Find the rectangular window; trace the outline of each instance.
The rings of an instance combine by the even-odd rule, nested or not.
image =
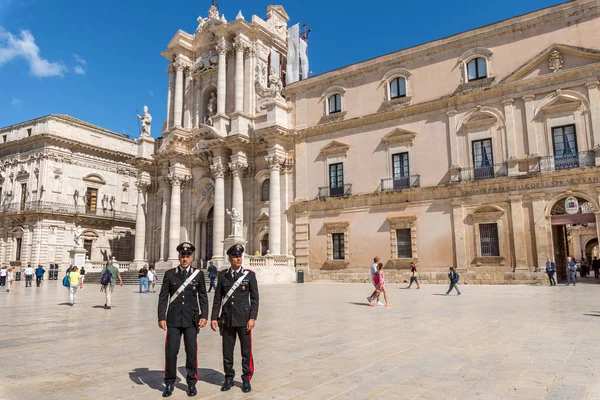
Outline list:
[[[97,202],[98,190],[93,188],[88,187],[86,193],[86,202],[85,204],[87,213],[94,213],[96,212]]]
[[[333,247],[333,255],[332,253],[333,260],[344,260],[345,258],[344,247],[344,234],[342,233],[333,233],[332,235]]]
[[[91,260],[91,256],[93,240],[91,239],[84,239],[84,247],[86,251],[86,259],[87,259]]]
[[[390,82],[390,95],[391,99],[401,98],[406,96],[406,82],[404,78],[396,78]]]
[[[27,192],[27,183],[22,183],[21,186],[21,190],[20,209],[21,211],[25,209],[25,206],[27,198],[28,193]]]
[[[409,156],[407,151],[405,153],[392,154],[393,176],[393,188],[396,189],[406,188],[410,187],[409,166]]]
[[[335,94],[329,97],[329,114],[331,114],[341,112],[341,95],[339,94]]]
[[[486,60],[483,58],[477,58],[468,62],[467,67],[468,81],[470,81],[487,78]]]
[[[407,228],[405,229],[396,229],[397,249],[397,258],[412,258],[411,228]]]
[[[22,245],[22,238],[18,237],[20,238],[16,238],[16,249],[15,260],[17,261],[21,261]]]
[[[494,177],[492,143],[491,139],[472,141],[473,162],[474,170],[474,179],[485,179]]]
[[[552,128],[552,132],[554,151],[555,170],[575,168],[579,167],[579,162],[577,145],[575,125],[569,125],[565,126]]]
[[[340,196],[344,196],[344,190],[343,167],[343,163],[338,163],[334,164],[329,164],[329,177],[330,195],[331,197]]]
[[[3,139],[3,143],[6,143],[7,141],[7,135],[3,135],[2,137]]]
[[[496,223],[489,223],[487,224],[480,224],[479,227],[480,234],[481,252],[481,256],[499,256],[498,228]]]
[[[28,128],[27,131],[27,136],[30,137],[32,133],[32,128]]]

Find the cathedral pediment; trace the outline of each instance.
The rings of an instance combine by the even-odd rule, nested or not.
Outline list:
[[[536,78],[541,76],[550,75],[593,64],[600,63],[600,50],[592,49],[561,44],[554,44],[538,54],[500,81],[500,84]]]
[[[322,148],[320,152],[325,156],[337,154],[346,154],[348,151],[350,146],[347,144],[337,141],[334,140]]]

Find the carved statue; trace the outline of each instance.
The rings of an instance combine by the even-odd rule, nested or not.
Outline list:
[[[214,69],[218,66],[219,55],[218,55],[217,51],[213,50],[203,54],[199,57],[196,60],[193,67],[193,75],[200,75],[206,72],[210,71]]]
[[[272,65],[269,72],[268,83],[269,81],[269,88],[271,92],[272,97],[277,97],[281,98],[283,96],[281,95],[283,88],[283,84],[280,77],[279,76],[276,72],[275,68]]]
[[[211,28],[215,26],[220,24],[227,23],[224,14],[219,17],[219,11],[216,6],[212,5],[208,11],[208,17],[203,19],[200,15],[197,19],[199,25],[196,30],[196,32],[200,32],[209,27]]]
[[[77,247],[83,247],[83,230],[81,226],[79,225],[77,225],[74,230],[74,242]]]
[[[151,136],[150,131],[152,119],[151,115],[148,112],[148,108],[145,104],[143,108],[145,114],[141,115],[137,114],[137,117],[141,120],[142,124],[142,128],[141,137],[149,137]]]
[[[551,53],[549,60],[549,68],[555,73],[561,71],[563,67],[564,62],[561,53],[557,50],[556,50]]]
[[[78,205],[79,197],[79,191],[76,189],[74,192],[73,196],[74,200],[75,207],[79,206]]]
[[[283,99],[283,83],[280,77],[272,65],[269,71],[268,78],[265,79],[265,75],[267,74],[267,67],[263,65],[264,66],[256,65],[256,75],[255,86],[257,93],[260,97],[265,97],[275,99]]]
[[[241,235],[242,218],[240,213],[234,208],[232,208],[230,212],[230,210],[226,210],[231,219],[232,223],[232,231],[231,236],[236,237],[240,237]]]
[[[212,126],[213,124],[212,117],[216,114],[217,104],[217,100],[216,93],[211,91],[210,98],[207,104],[206,115],[206,124]]]

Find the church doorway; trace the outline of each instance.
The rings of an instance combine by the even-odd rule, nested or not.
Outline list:
[[[557,268],[557,276],[558,280],[562,280],[566,279],[566,258],[570,257],[581,265],[582,261],[592,254],[594,244],[597,252],[598,239],[596,223],[595,208],[593,204],[584,198],[576,196],[566,196],[557,201],[552,207],[550,214],[550,218],[552,227],[552,240],[554,260]]]

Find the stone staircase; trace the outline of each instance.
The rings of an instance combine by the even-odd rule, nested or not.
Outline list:
[[[124,285],[134,285],[138,286],[139,284],[138,271],[126,271],[121,273],[121,277]],[[100,284],[101,272],[91,272],[85,274],[85,284],[95,283]],[[156,271],[157,276],[157,284],[160,285],[162,281],[164,275],[164,271]],[[206,271],[207,270],[203,270],[207,287],[208,289],[210,280]]]

